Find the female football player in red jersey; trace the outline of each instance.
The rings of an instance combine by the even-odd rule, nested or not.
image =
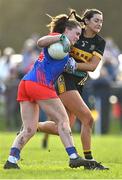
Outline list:
[[[87,79],[88,75],[87,71],[94,71],[98,65],[102,58],[105,46],[105,41],[102,37],[98,35],[102,27],[103,21],[103,16],[102,12],[96,9],[88,9],[83,13],[82,18],[78,15],[77,15],[75,10],[74,9],[71,13],[78,22],[80,22],[84,23],[84,28],[80,37],[76,44],[72,47],[70,55],[75,59],[77,65],[77,69],[74,71],[73,66],[74,68],[74,60],[72,65],[72,69],[66,70],[68,72],[63,72],[59,77],[56,83],[56,88],[57,92],[67,111],[69,115],[70,123],[71,127],[72,127],[75,121],[75,117],[76,117],[80,120],[82,124],[81,129],[81,140],[84,154],[85,158],[89,160],[89,162],[93,160],[93,158],[91,150],[91,138],[93,122],[94,122],[90,109],[87,106],[83,100],[81,96],[82,89],[84,84]],[[46,121],[48,122],[39,123],[38,131],[39,130],[40,131],[49,133],[54,134],[58,134],[58,132],[57,125],[50,121]],[[85,167],[86,169],[90,169],[105,170],[109,168],[105,167],[96,161],[95,162],[94,166],[89,167]]]
[[[42,108],[54,121],[57,125],[59,135],[64,146],[65,147],[70,159],[69,164],[70,168],[82,166],[88,162],[82,158],[77,154],[71,134],[71,129],[70,129],[68,116],[64,107],[59,97],[58,97],[54,88],[54,83],[60,74],[63,72],[64,68],[69,60],[69,54],[62,59],[58,60],[54,59],[49,55],[48,50],[48,46],[56,42],[61,42],[63,45],[65,51],[69,50],[67,38],[69,39],[71,45],[75,43],[79,38],[81,34],[81,26],[76,20],[72,20],[68,18],[68,16],[63,14],[58,16],[53,19],[49,26],[52,34],[43,37],[38,40],[38,44],[40,47],[44,47],[43,50],[38,59],[35,63],[32,69],[24,76],[19,85],[18,90],[18,95],[17,100],[20,102],[21,116],[23,124],[23,129],[18,135],[15,139],[12,145],[8,159],[4,165],[4,169],[8,169],[12,168],[19,169],[19,167],[17,163],[20,158],[20,153],[24,146],[37,131],[37,127],[39,116],[39,108]]]

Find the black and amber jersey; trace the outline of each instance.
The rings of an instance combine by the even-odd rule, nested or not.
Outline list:
[[[105,46],[105,40],[101,37],[99,35],[95,35],[95,37],[91,38],[87,38],[83,36],[83,33],[82,33],[79,40],[78,41],[71,49],[71,53],[69,54],[77,61],[75,62],[87,63],[85,62],[89,63],[92,59],[93,56],[97,56],[101,59],[102,58]],[[83,85],[84,85],[88,77],[88,73],[80,70],[76,70],[75,73],[71,74],[69,74],[66,72],[65,72],[61,75],[60,76],[56,82],[55,85],[57,93],[57,94],[61,94],[66,91],[73,90],[78,90],[80,94],[81,93]]]
[[[96,34],[95,37],[91,38],[87,38],[83,36],[83,31],[79,39],[75,45],[71,48],[71,52],[70,54],[76,61],[80,63],[81,62],[85,63],[86,61],[87,63],[91,61],[93,56],[97,56],[101,59],[102,58],[105,47],[105,40],[103,38]],[[79,72],[79,70],[75,73],[81,75],[79,74],[81,73],[76,73]]]

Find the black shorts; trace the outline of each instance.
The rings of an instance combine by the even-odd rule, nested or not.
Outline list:
[[[88,77],[88,75],[87,73],[85,77],[79,77],[72,74],[69,74],[64,72],[64,73],[60,75],[55,84],[56,91],[58,95],[59,95],[65,92],[66,91],[74,90],[78,90],[81,95],[83,87],[83,86]]]

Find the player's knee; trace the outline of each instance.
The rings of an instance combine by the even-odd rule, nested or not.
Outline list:
[[[36,129],[35,128],[27,127],[27,128],[23,130],[24,136],[27,136],[25,137],[30,138],[36,133]]]
[[[91,118],[89,120],[89,125],[91,129],[93,126],[94,121],[92,115]]]
[[[87,114],[87,117],[86,115],[83,122],[84,126],[88,126],[88,127],[92,128],[93,126],[94,121],[92,115],[91,114]]]

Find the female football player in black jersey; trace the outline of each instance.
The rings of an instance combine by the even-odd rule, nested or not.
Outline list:
[[[102,58],[105,46],[105,41],[102,37],[98,35],[102,27],[103,21],[103,16],[102,12],[96,9],[88,9],[83,13],[82,18],[78,15],[77,15],[75,10],[74,9],[71,13],[78,22],[84,23],[84,27],[85,26],[78,42],[72,47],[71,52],[71,57],[76,60],[74,64],[74,60],[69,66],[69,68],[66,68],[65,73],[61,74],[57,81],[56,85],[57,93],[58,93],[61,100],[65,106],[69,115],[71,127],[73,126],[75,117],[76,117],[82,122],[81,131],[81,139],[84,155],[87,160],[88,158],[90,162],[94,159],[93,158],[91,150],[91,138],[93,122],[94,122],[90,109],[87,106],[83,100],[80,94],[83,86],[88,76],[88,71],[94,71],[98,65]],[[45,132],[54,134],[58,134],[56,125],[52,122],[50,121],[46,121],[48,122],[40,123],[39,126],[38,130]],[[105,167],[99,163],[95,162],[97,163],[93,167],[93,164],[92,167],[85,167],[85,169],[92,169],[103,170],[110,169],[106,167]]]

